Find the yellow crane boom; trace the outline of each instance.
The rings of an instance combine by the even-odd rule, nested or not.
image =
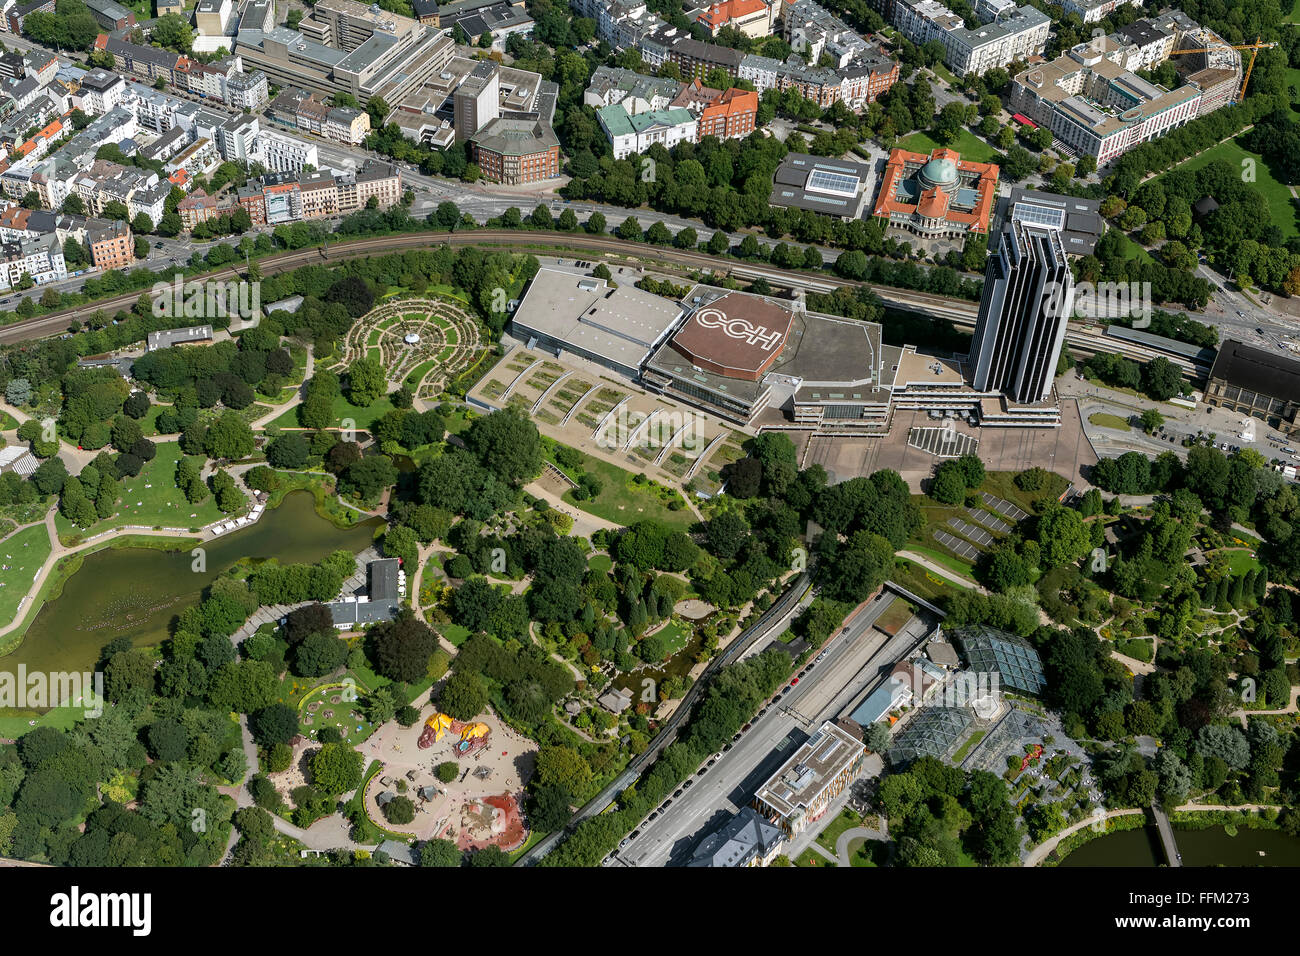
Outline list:
[[[1217,49],[1227,48],[1241,51],[1248,50],[1253,51],[1243,78],[1243,82],[1234,102],[1240,102],[1244,97],[1258,51],[1262,49],[1269,49],[1278,46],[1276,42],[1261,43],[1258,35],[1256,42],[1252,44],[1233,45],[1225,44],[1219,47],[1178,50],[1173,51],[1170,56],[1199,53],[1207,53]]]

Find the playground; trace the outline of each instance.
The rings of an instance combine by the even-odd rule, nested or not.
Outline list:
[[[457,721],[428,703],[422,708],[419,722],[408,728],[389,722],[358,748],[367,760],[378,759],[383,768],[369,780],[364,804],[371,819],[385,829],[427,839],[440,836],[456,841],[463,849],[479,849],[493,844],[506,851],[520,846],[527,838],[521,807],[523,789],[535,765],[537,744],[515,733],[490,711],[469,722]],[[413,823],[399,827],[385,821],[380,800],[402,792],[417,806]],[[460,769],[456,779],[445,784],[436,777],[437,766],[453,761]]]

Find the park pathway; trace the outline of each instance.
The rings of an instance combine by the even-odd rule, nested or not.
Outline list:
[[[1024,858],[1022,863],[1023,867],[1035,867],[1042,863],[1056,848],[1063,839],[1087,827],[1096,825],[1098,818],[1091,816],[1086,819],[1067,827],[1030,851]],[[1102,818],[1107,820],[1122,816],[1137,814],[1144,814],[1143,809],[1133,808],[1107,810]]]
[[[889,840],[887,822],[885,822],[881,830],[865,827],[857,827],[851,828],[841,833],[836,842],[836,855],[839,865],[845,867],[851,867],[851,860],[849,854],[849,846],[852,841],[859,838],[866,840],[871,840],[887,842]]]

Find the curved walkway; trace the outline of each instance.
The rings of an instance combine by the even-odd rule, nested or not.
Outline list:
[[[866,827],[855,827],[842,832],[836,842],[836,856],[840,866],[847,867],[852,866],[848,848],[850,843],[856,839],[872,840],[888,842],[887,823],[884,830],[878,830]]]
[[[1038,866],[1058,845],[1065,838],[1087,827],[1094,826],[1097,821],[1097,817],[1091,816],[1066,828],[1036,847],[1032,849],[1024,859],[1022,865],[1026,867]],[[1125,808],[1106,811],[1102,818],[1107,820],[1123,816],[1138,814],[1144,814],[1144,810],[1136,808]]]

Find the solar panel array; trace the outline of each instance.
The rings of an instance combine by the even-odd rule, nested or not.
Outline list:
[[[970,667],[973,671],[996,672],[1002,685],[1007,688],[1033,694],[1040,694],[1046,683],[1041,660],[1036,650],[1017,635],[987,627],[973,627],[960,630],[958,635]]]
[[[1029,516],[1027,512],[1010,502],[987,493],[981,493],[981,498],[986,505],[1005,517],[1009,518],[1014,522],[1018,522]]]
[[[974,542],[982,548],[993,542],[994,538],[991,532],[955,517],[949,519],[947,524],[955,529],[958,533]]]
[[[1019,202],[1013,207],[1011,220],[1060,229],[1064,226],[1066,215],[1065,209],[1044,206],[1033,203]]]
[[[971,560],[979,555],[980,550],[973,544],[945,531],[935,530],[932,535],[940,544],[961,558]]]
[[[908,432],[908,445],[940,458],[955,458],[975,451],[978,445],[978,438],[945,427],[913,427]]]
[[[834,172],[823,169],[815,169],[809,176],[805,188],[809,191],[825,192],[838,195],[851,196],[856,195],[860,181],[858,177],[854,175]]]
[[[1008,533],[1012,530],[1013,526],[1004,521],[981,509],[973,509],[967,508],[967,513],[978,523],[1000,534],[1004,534]]]

